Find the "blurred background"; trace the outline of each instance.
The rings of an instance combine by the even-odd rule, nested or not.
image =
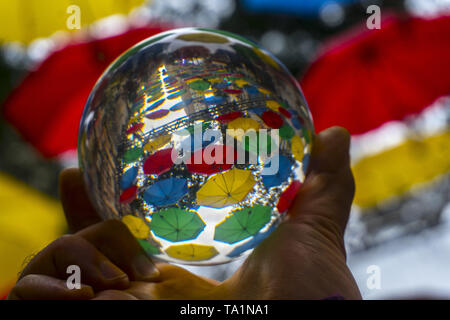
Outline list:
[[[349,263],[365,299],[381,299],[416,297],[450,298],[450,80],[450,0],[442,0],[128,0],[16,0],[0,2],[0,296],[6,296],[26,262],[43,247],[67,231],[58,197],[58,174],[63,168],[77,166],[76,148],[78,124],[87,96],[104,69],[121,53],[134,44],[158,32],[176,27],[195,26],[217,28],[237,33],[257,42],[277,56],[300,82],[312,113],[317,132],[334,125],[345,126],[352,135],[351,155],[357,190],[346,235]],[[230,264],[211,267],[189,267],[191,271],[222,280],[228,277],[243,261],[237,261]]]

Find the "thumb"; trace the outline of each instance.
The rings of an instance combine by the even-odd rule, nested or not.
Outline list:
[[[350,138],[348,131],[340,127],[333,127],[323,131],[315,137],[310,165],[304,184],[300,189],[292,206],[287,217],[288,223],[303,223],[307,222],[317,223],[333,232],[337,232],[339,237],[343,237],[354,195],[355,188],[354,181],[350,166],[350,158],[349,154]]]
[[[85,228],[102,220],[93,207],[86,192],[81,173],[79,169],[72,168],[70,169],[66,169],[61,172],[59,179],[59,189],[61,200],[65,215],[70,231],[73,233]]]

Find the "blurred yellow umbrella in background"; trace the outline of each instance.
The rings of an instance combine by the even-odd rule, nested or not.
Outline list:
[[[40,37],[47,37],[59,30],[72,31],[78,18],[81,28],[101,18],[115,14],[121,13],[126,14],[133,8],[143,4],[146,0],[41,0],[16,0],[12,1],[0,1],[0,42],[16,41],[28,44],[33,40]]]
[[[20,182],[8,175],[0,173],[0,294],[4,294],[17,280],[18,274],[24,266],[24,261],[28,258],[37,253],[48,244],[63,234],[67,229],[63,212],[59,201],[41,193]]]
[[[408,140],[398,146],[374,155],[366,157],[353,165],[352,169],[354,174],[356,186],[356,191],[354,203],[363,208],[371,207],[392,197],[401,196],[411,189],[414,186],[429,182],[446,174],[450,173],[450,131],[448,131],[420,140]]]

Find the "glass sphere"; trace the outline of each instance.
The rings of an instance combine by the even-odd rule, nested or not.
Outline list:
[[[141,42],[120,56],[102,75],[89,97],[81,120],[78,145],[79,163],[92,203],[104,219],[119,219],[124,222],[148,254],[169,262],[196,265],[208,265],[225,263],[247,254],[275,229],[282,219],[305,178],[314,130],[310,113],[298,84],[286,68],[276,58],[256,44],[242,37],[222,31],[200,28],[182,28],[159,34]]]

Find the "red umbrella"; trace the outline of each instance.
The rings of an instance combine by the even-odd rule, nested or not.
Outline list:
[[[145,161],[143,165],[143,170],[145,174],[161,174],[168,171],[172,167],[173,163],[172,158],[172,152],[173,148],[166,149],[160,150],[149,156]]]
[[[353,134],[360,134],[376,128],[388,121],[404,119],[408,115],[418,113],[439,97],[450,93],[450,17],[441,17],[430,20],[411,17],[397,18],[391,17],[383,22],[381,29],[360,31],[355,35],[354,31],[335,41],[317,60],[309,69],[301,83],[312,113],[317,131],[336,125],[344,126]]]
[[[283,120],[280,115],[274,112],[269,110],[264,112],[261,117],[265,124],[271,128],[275,129],[279,129],[283,124]]]
[[[287,211],[290,207],[297,193],[301,186],[302,185],[300,181],[295,180],[288,186],[290,187],[286,188],[281,195],[277,204],[277,208],[280,213]]]
[[[69,45],[63,49],[55,52],[39,66],[37,70],[28,74],[19,87],[15,89],[4,104],[4,117],[17,128],[24,137],[46,157],[53,157],[69,150],[76,149],[79,122],[85,103],[92,88],[97,80],[110,63],[122,53],[138,42],[162,31],[160,26],[134,29],[117,36]]]
[[[214,161],[208,164],[207,162],[211,162],[207,157],[209,154],[205,152],[206,148],[204,149],[198,150],[191,155],[190,164],[186,165],[189,171],[193,173],[203,174],[207,175],[211,175],[217,173],[230,169],[237,160],[237,154],[233,146],[227,145],[215,145],[210,152],[211,156],[214,160],[219,159],[219,161]],[[202,160],[198,163],[194,163],[196,158]]]

